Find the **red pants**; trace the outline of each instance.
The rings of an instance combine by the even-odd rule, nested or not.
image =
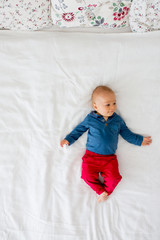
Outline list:
[[[122,177],[119,172],[118,165],[118,163],[116,155],[103,155],[92,152],[88,150],[86,150],[85,154],[82,159],[83,159],[82,168],[82,173],[81,178],[99,195],[105,191],[110,195],[113,191],[114,189],[120,181]],[[101,173],[101,176],[104,177],[104,184],[102,184],[99,180],[99,173]]]

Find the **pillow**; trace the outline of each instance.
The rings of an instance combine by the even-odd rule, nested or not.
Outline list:
[[[135,32],[146,32],[160,29],[160,0],[133,0],[129,17],[130,26],[132,31]]]
[[[40,29],[46,26],[51,22],[50,15],[50,0],[1,0],[0,11],[0,28],[10,29],[15,30],[35,30]]]
[[[3,1],[0,0],[0,27],[1,29],[1,24],[3,20],[3,6],[4,8],[3,4],[4,6],[4,1],[2,0]]]
[[[53,24],[57,25],[61,27],[75,27],[80,26],[89,27],[94,26],[92,27],[115,28],[129,27],[129,11],[131,4],[131,0],[109,0],[111,1],[103,0],[51,0],[52,4],[51,14],[52,18]]]
[[[0,1],[0,11],[3,7],[4,2],[2,1]]]

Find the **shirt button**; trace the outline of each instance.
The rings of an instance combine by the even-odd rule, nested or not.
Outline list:
[[[106,119],[103,119],[103,123],[105,120]]]
[[[107,126],[107,122],[105,125]]]

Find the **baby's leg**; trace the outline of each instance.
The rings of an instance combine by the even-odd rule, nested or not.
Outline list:
[[[99,196],[97,201],[100,202],[106,201],[108,198],[108,194],[105,190],[102,194],[99,195],[101,196]]]
[[[101,174],[104,178],[104,188],[105,190],[108,194],[109,195],[111,194],[119,182],[121,181],[122,177],[119,172],[118,163],[116,156],[112,159],[112,160],[107,163],[109,164],[106,164],[104,168],[102,173]]]
[[[94,165],[89,163],[83,162],[82,165],[82,173],[81,177],[95,192],[96,190],[96,193],[100,195],[101,194],[105,191],[104,186],[99,180],[99,172],[97,168],[98,167]]]

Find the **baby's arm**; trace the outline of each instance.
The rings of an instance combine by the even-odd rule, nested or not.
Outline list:
[[[120,135],[127,141],[132,144],[134,144],[140,146],[141,146],[141,145],[143,141],[143,136],[138,134],[133,133],[126,125],[124,121],[122,120],[121,124]]]
[[[82,134],[88,130],[88,114],[87,117],[79,124],[74,128],[72,132],[65,137],[65,139],[63,139],[60,143],[61,147],[66,144],[66,145],[70,145],[74,143]]]
[[[143,140],[141,145],[143,146],[148,145],[150,145],[152,142],[151,136],[147,137],[143,137]]]
[[[123,120],[122,120],[120,132],[120,135],[127,141],[133,144],[141,146],[150,145],[152,142],[151,136],[147,137],[143,137],[142,135],[136,134],[131,131],[128,128]]]
[[[63,146],[64,145],[69,145],[69,142],[65,139],[64,139],[62,140],[61,140],[60,144],[62,148]]]

